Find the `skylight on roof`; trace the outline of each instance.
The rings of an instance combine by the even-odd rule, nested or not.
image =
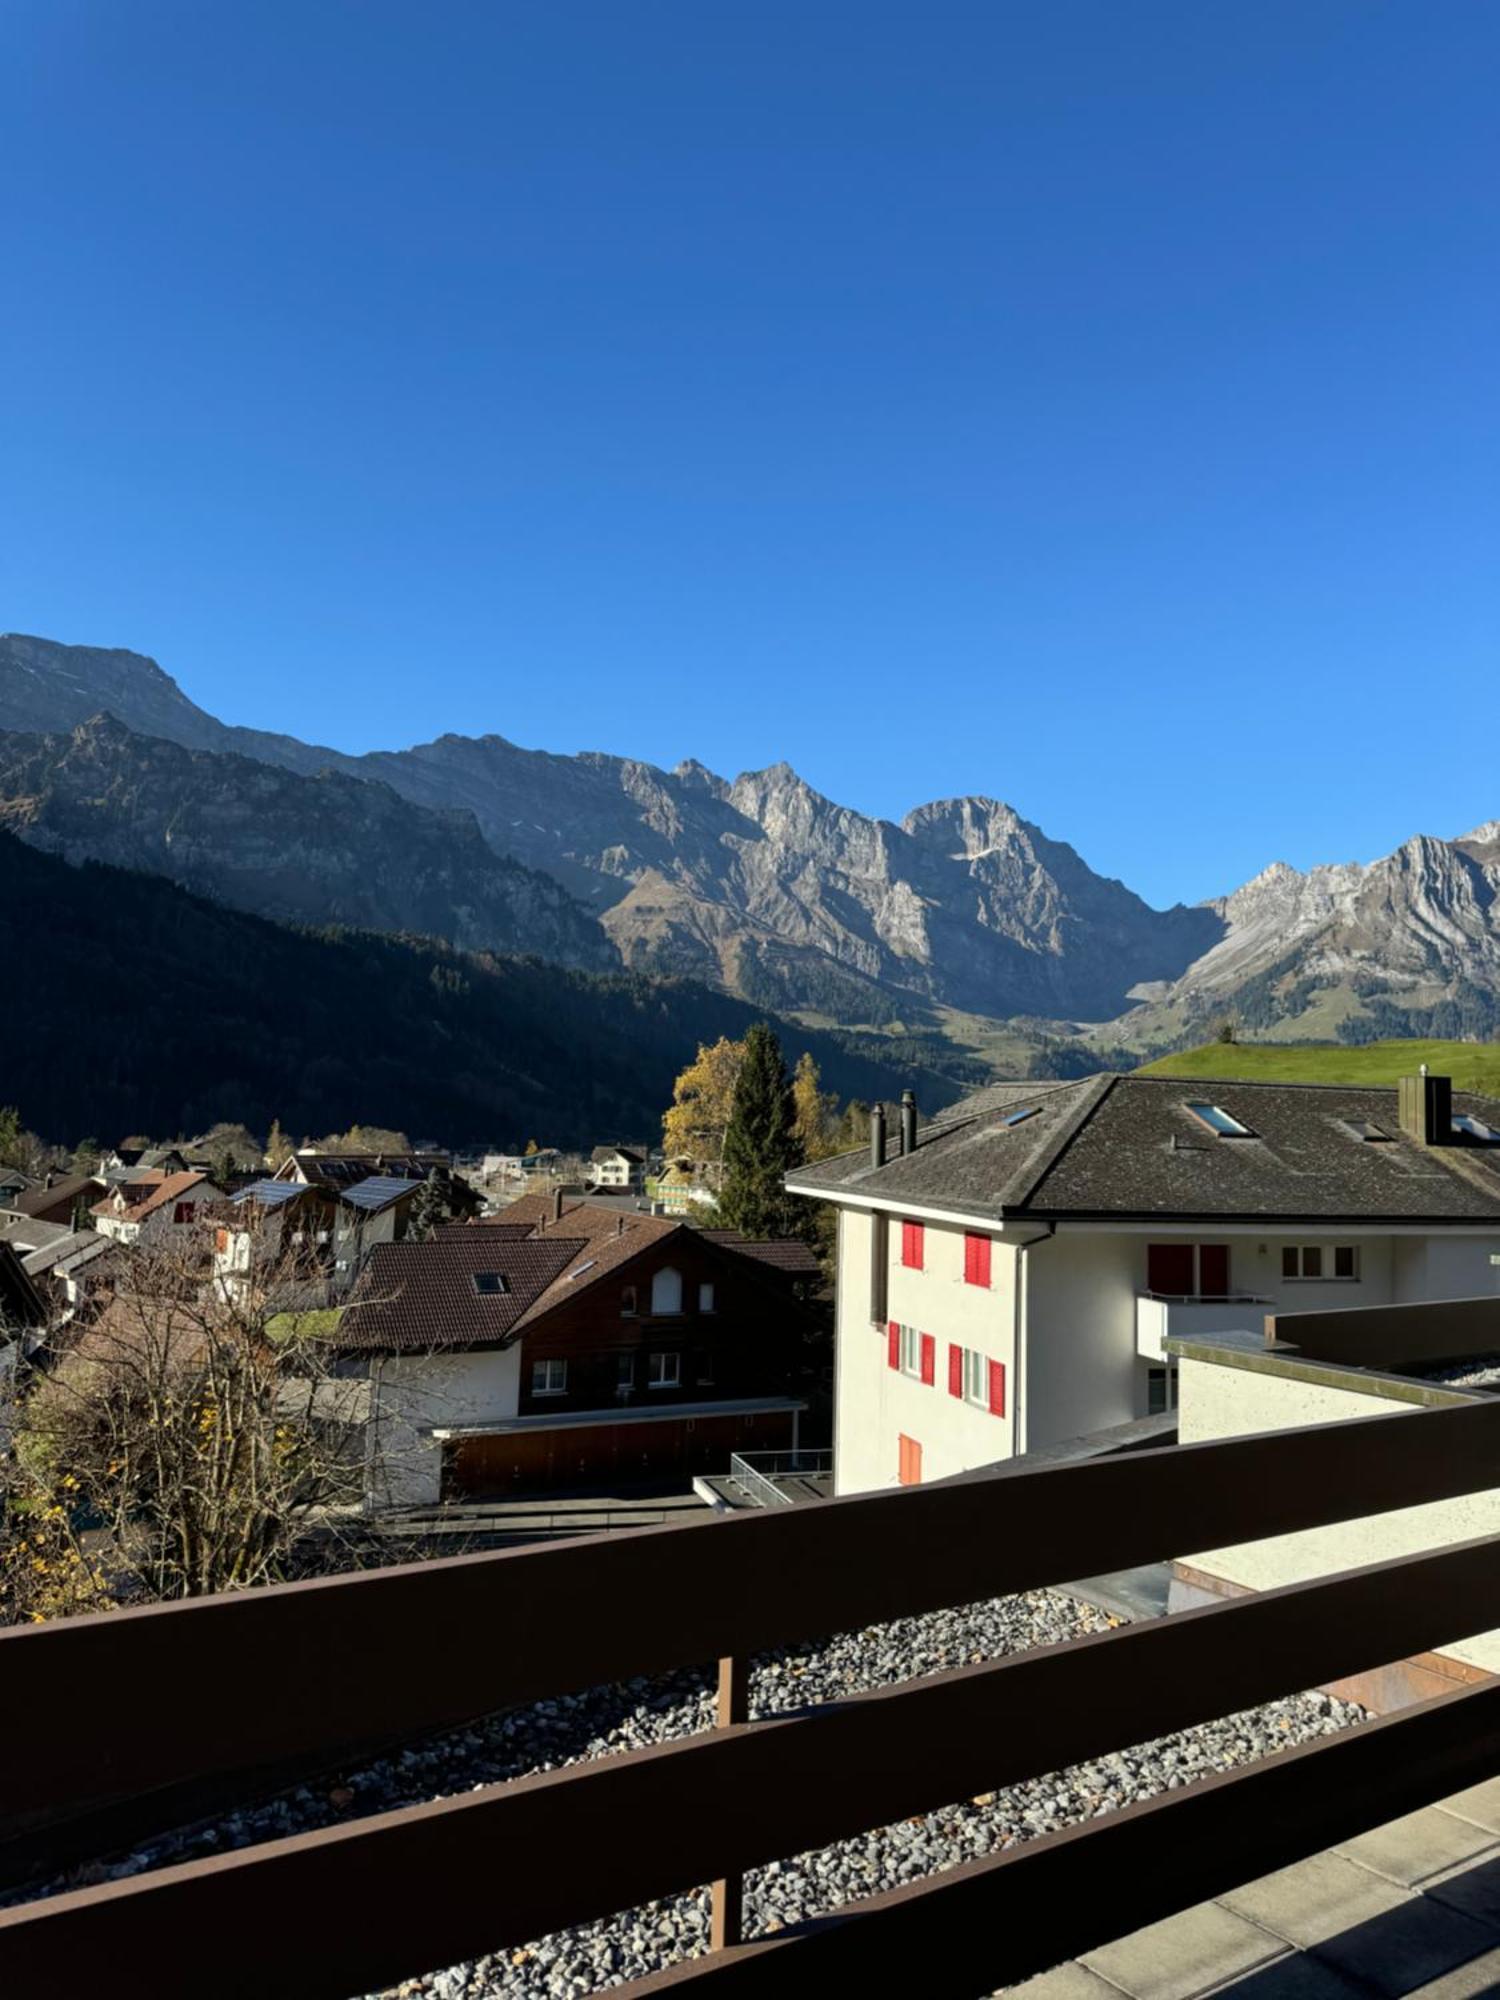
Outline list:
[[[1500,1138],[1500,1133],[1473,1114],[1463,1113],[1454,1115],[1451,1122],[1454,1131],[1484,1142],[1493,1142]]]
[[[1037,1114],[1039,1107],[1035,1106],[1026,1106],[1014,1110],[1006,1114],[1000,1121],[1003,1127],[1015,1126]]]
[[[594,1268],[596,1260],[591,1258],[576,1267],[568,1276],[570,1281]]]
[[[1389,1142],[1392,1136],[1381,1127],[1371,1121],[1363,1119],[1346,1119],[1340,1121],[1348,1132],[1358,1140],[1366,1142]]]
[[[472,1282],[475,1292],[483,1296],[504,1295],[510,1290],[506,1275],[496,1272],[477,1272],[472,1275]]]
[[[1251,1129],[1217,1105],[1200,1101],[1189,1101],[1185,1107],[1199,1122],[1220,1137],[1251,1137],[1256,1136]]]

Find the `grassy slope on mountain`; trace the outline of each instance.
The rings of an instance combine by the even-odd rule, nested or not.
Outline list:
[[[740,1002],[683,982],[576,974],[535,960],[470,956],[425,940],[289,928],[208,902],[155,877],[92,865],[75,868],[0,834],[0,950],[6,970],[0,1009],[0,1102],[18,1104],[26,1122],[50,1138],[196,1130],[227,1119],[264,1131],[274,1116],[294,1132],[341,1130],[358,1119],[456,1143],[520,1143],[530,1136],[569,1147],[617,1137],[654,1137],[677,1070],[693,1056],[698,1040],[741,1035],[757,1013]],[[872,1061],[847,1038],[787,1029],[788,1057],[812,1048],[829,1089],[866,1098],[913,1083],[931,1109],[959,1095],[959,1083],[910,1063]]]
[[[1283,1045],[1214,1042],[1144,1065],[1141,1073],[1192,1078],[1389,1085],[1426,1063],[1431,1072],[1451,1076],[1457,1087],[1500,1097],[1500,1044],[1411,1039],[1374,1042],[1362,1045]]]

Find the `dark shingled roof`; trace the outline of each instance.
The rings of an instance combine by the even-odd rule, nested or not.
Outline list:
[[[873,1169],[866,1149],[817,1163],[788,1176],[797,1191],[938,1208],[986,1218],[1268,1218],[1500,1224],[1500,1146],[1468,1143],[1426,1147],[1401,1134],[1396,1087],[1292,1084],[1105,1074],[1073,1082],[1004,1084],[983,1091],[922,1128],[915,1152]],[[1254,1136],[1218,1137],[1186,1109],[1193,1100],[1219,1105]],[[1455,1091],[1453,1113],[1470,1112],[1500,1130],[1500,1102]],[[1360,1140],[1348,1127],[1367,1120],[1391,1136],[1385,1141]],[[1005,1119],[1023,1108],[1034,1114],[1009,1125]]]
[[[53,1219],[54,1211],[65,1212],[80,1200],[90,1204],[106,1191],[106,1183],[94,1175],[74,1175],[54,1180],[50,1186],[37,1186],[7,1198],[6,1206],[15,1213],[40,1219]]]
[[[334,1337],[339,1348],[353,1352],[423,1352],[433,1348],[470,1349],[504,1345],[526,1311],[584,1246],[576,1239],[558,1238],[547,1242],[523,1241],[487,1229],[445,1231],[424,1242],[383,1244],[373,1249]],[[502,1274],[507,1287],[501,1292],[477,1292],[473,1281],[477,1272]]]
[[[810,1246],[800,1240],[782,1238],[766,1240],[748,1239],[733,1229],[705,1229],[698,1232],[702,1238],[723,1248],[743,1254],[788,1276],[818,1278],[822,1277],[822,1266]]]

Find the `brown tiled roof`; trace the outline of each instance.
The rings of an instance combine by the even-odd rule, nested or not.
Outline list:
[[[782,1238],[761,1241],[748,1238],[731,1229],[708,1229],[698,1232],[704,1239],[724,1248],[747,1256],[790,1276],[822,1277],[822,1267],[816,1255],[808,1245],[796,1239]]]
[[[579,1240],[560,1237],[545,1243],[519,1239],[491,1230],[454,1228],[423,1242],[377,1245],[366,1264],[335,1336],[339,1348],[354,1352],[420,1352],[435,1348],[475,1349],[503,1345],[531,1305],[583,1246]],[[474,1286],[475,1274],[493,1272],[505,1279],[505,1291],[480,1293]]]
[[[34,1187],[12,1197],[5,1204],[13,1211],[26,1216],[47,1217],[54,1207],[65,1208],[80,1199],[87,1199],[92,1192],[103,1192],[104,1183],[93,1175],[74,1175],[55,1180],[50,1187]]]
[[[440,1227],[426,1242],[383,1245],[374,1249],[338,1331],[339,1346],[352,1351],[415,1351],[500,1345],[669,1237],[707,1241],[722,1256],[747,1255],[757,1266],[817,1275],[819,1264],[801,1244],[750,1244],[728,1232],[696,1232],[676,1218],[651,1216],[582,1200],[567,1206],[561,1220],[552,1221],[552,1197],[527,1197],[546,1204],[547,1220],[525,1233],[509,1221],[515,1205],[494,1222]],[[472,1277],[483,1270],[498,1273],[508,1281],[505,1293],[476,1294]]]
[[[142,1199],[132,1201],[127,1193],[127,1216],[133,1223],[179,1199],[191,1190],[207,1182],[208,1176],[203,1171],[191,1170],[162,1177],[156,1185],[147,1188]],[[95,1213],[109,1210],[113,1195],[95,1206]]]

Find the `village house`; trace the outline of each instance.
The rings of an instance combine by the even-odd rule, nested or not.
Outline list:
[[[401,1241],[406,1235],[413,1201],[425,1182],[417,1179],[372,1174],[348,1186],[327,1186],[321,1181],[262,1179],[237,1192],[217,1217],[213,1255],[215,1280],[227,1295],[244,1288],[256,1261],[268,1257],[296,1269],[303,1282],[321,1282],[332,1295],[345,1291],[354,1283],[366,1255],[379,1244]]]
[[[835,1490],[849,1493],[946,1476],[1171,1408],[1176,1394],[1169,1339],[1259,1326],[1266,1312],[1306,1309],[1318,1300],[1365,1306],[1496,1294],[1500,1289],[1500,1103],[1453,1092],[1448,1078],[1416,1077],[1397,1088],[1193,1081],[1141,1075],[1100,1075],[1076,1081],[1006,1084],[983,1091],[922,1128],[909,1092],[888,1146],[884,1114],[875,1116],[870,1147],[796,1170],[787,1187],[838,1208]]]
[[[65,1225],[71,1228],[79,1222],[106,1191],[106,1182],[98,1176],[86,1174],[59,1176],[48,1174],[41,1183],[0,1195],[0,1214]]]
[[[553,1196],[528,1196],[493,1221],[441,1228],[426,1242],[382,1245],[371,1253],[335,1338],[349,1368],[367,1371],[377,1400],[369,1483],[376,1504],[426,1504],[448,1498],[681,1478],[722,1465],[734,1449],[795,1444],[802,1403],[795,1393],[802,1338],[810,1320],[797,1288],[817,1276],[818,1264],[803,1245],[749,1244],[728,1231],[709,1236],[670,1220]]]
[[[177,1173],[139,1172],[136,1178],[118,1182],[90,1211],[94,1227],[102,1234],[124,1244],[147,1243],[162,1245],[180,1234],[185,1242],[211,1203],[224,1199],[224,1192],[201,1171],[191,1170]]]
[[[590,1158],[589,1175],[592,1186],[602,1189],[640,1191],[644,1187],[647,1164],[647,1152],[644,1147],[618,1146],[595,1146]]]

